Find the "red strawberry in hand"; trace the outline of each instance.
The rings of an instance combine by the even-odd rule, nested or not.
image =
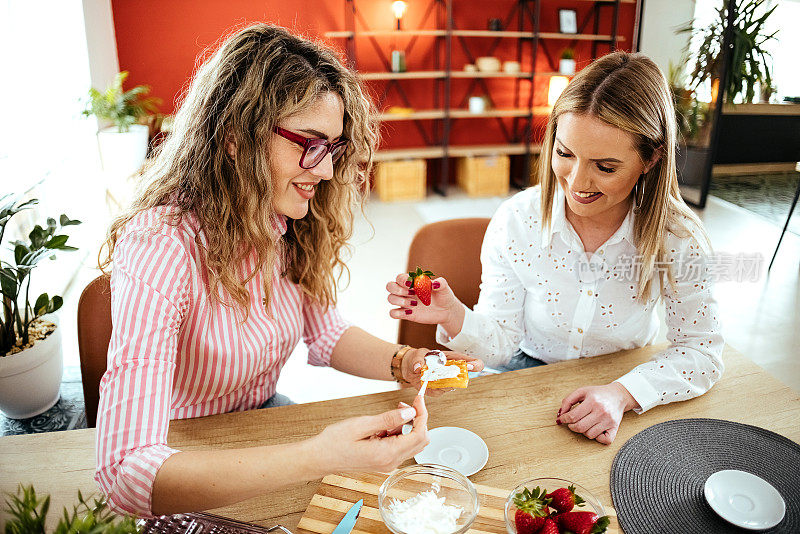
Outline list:
[[[558,515],[558,524],[563,532],[569,532],[573,534],[600,534],[605,532],[610,522],[608,516],[598,517],[595,513],[587,511],[573,511],[564,513]]]
[[[514,504],[517,509],[515,516],[515,523],[517,534],[529,534],[538,533],[542,528],[549,514],[548,501],[544,496],[546,490],[541,490],[538,486],[532,492],[527,488],[515,495],[514,500]]]
[[[560,532],[556,522],[552,518],[547,518],[538,534],[560,534]]]
[[[546,495],[546,498],[550,498],[551,500],[550,506],[560,513],[571,511],[575,505],[582,506],[585,502],[583,498],[575,494],[575,487],[571,485],[567,488],[560,488]]]
[[[424,271],[418,266],[415,272],[408,272],[415,294],[423,304],[427,306],[431,304],[432,283],[431,279],[435,276],[431,271]]]

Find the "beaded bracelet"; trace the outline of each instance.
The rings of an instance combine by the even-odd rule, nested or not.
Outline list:
[[[405,355],[412,348],[407,345],[403,345],[397,349],[391,360],[390,367],[390,371],[395,380],[402,385],[410,384],[402,375],[402,361]]]

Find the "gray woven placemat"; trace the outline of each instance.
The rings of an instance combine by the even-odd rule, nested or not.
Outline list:
[[[752,473],[765,479],[780,492],[786,502],[786,513],[782,522],[774,528],[761,532],[800,534],[800,445],[782,436],[761,428],[722,420],[697,418],[669,421],[655,425],[637,434],[621,447],[613,461],[611,473],[611,494],[620,525],[626,534],[707,534],[752,532],[731,525],[715,514],[704,498],[704,483],[709,476],[719,470],[736,469]]]

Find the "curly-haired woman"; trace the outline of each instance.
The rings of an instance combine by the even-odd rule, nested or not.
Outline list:
[[[166,444],[169,420],[285,404],[287,400],[274,391],[282,367],[301,337],[308,346],[309,362],[363,377],[419,384],[419,371],[426,349],[412,349],[385,342],[345,322],[335,308],[337,276],[345,267],[340,254],[352,232],[353,212],[362,195],[377,136],[371,105],[356,78],[329,50],[272,25],[258,24],[235,33],[200,67],[176,116],[174,129],[147,174],[148,184],[127,213],[112,223],[104,267],[111,266],[113,331],[98,413],[96,479],[113,509],[144,516],[214,508],[336,471],[390,469],[418,452],[428,443],[424,399],[390,412],[339,421],[308,440],[290,444],[219,451],[177,451]],[[397,427],[414,418],[413,432],[400,436]],[[469,358],[475,371],[482,369],[481,361]]]

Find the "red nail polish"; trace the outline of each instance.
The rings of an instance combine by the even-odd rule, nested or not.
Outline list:
[[[410,303],[411,306],[417,306],[417,301],[412,300]]]
[[[441,285],[439,282],[433,282],[432,285],[432,289],[439,289]]]
[[[557,414],[557,418],[558,417],[562,414],[562,410],[560,408]]]
[[[408,315],[414,312],[411,311],[413,310],[407,309],[405,310],[404,310],[406,315]]]
[[[412,286],[412,282],[410,281],[406,281],[405,284],[407,287],[411,287]]]
[[[415,295],[415,290],[413,289],[409,289],[408,292],[409,295]]]
[[[559,419],[556,419],[557,426],[558,425],[562,425],[562,421],[561,423]]]

